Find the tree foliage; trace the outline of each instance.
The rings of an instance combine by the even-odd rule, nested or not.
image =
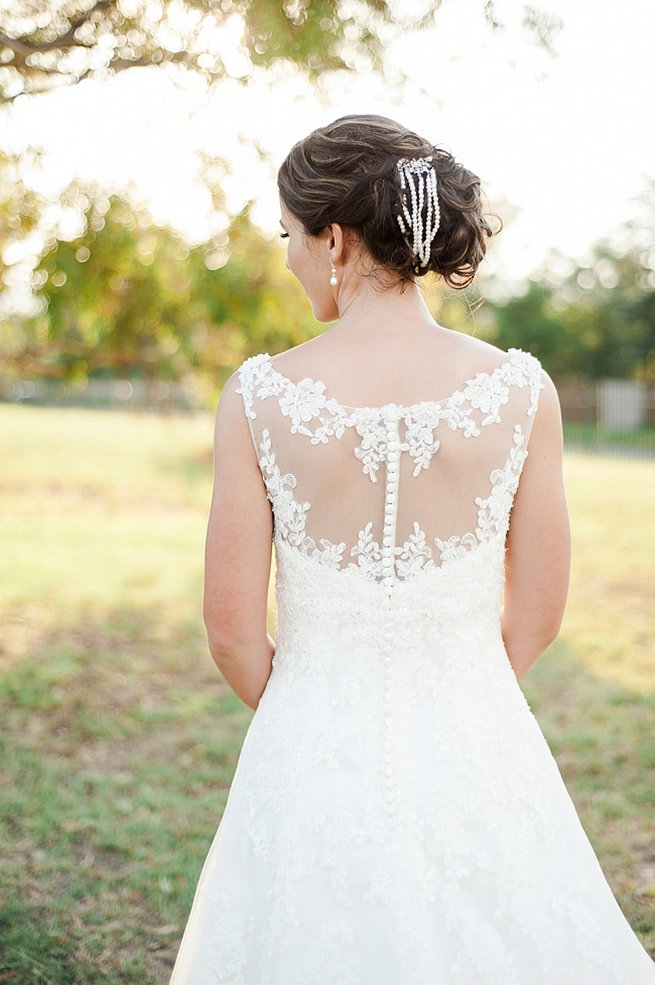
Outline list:
[[[81,79],[140,66],[176,64],[201,73],[211,82],[226,77],[246,79],[255,67],[269,68],[280,61],[295,65],[315,79],[325,71],[350,68],[382,68],[386,43],[390,34],[421,28],[432,22],[444,0],[415,0],[410,6],[403,0],[189,0],[48,0],[15,0],[0,7],[0,102],[9,101],[24,93],[39,93],[61,84],[77,83]],[[562,24],[559,18],[528,3],[521,5],[523,29],[539,45],[551,51]],[[495,0],[480,0],[481,12],[493,30],[504,26],[497,13]]]
[[[363,60],[379,68],[384,49],[385,30],[392,22],[397,29],[412,29],[431,21],[442,0],[425,0],[416,14],[403,13],[401,0],[360,0],[356,3],[333,0],[185,0],[54,0],[45,5],[38,0],[15,0],[0,11],[0,99],[9,100],[24,92],[41,92],[57,84],[77,82],[87,76],[121,71],[135,66],[177,64],[202,73],[211,81],[228,76],[245,78],[256,65],[268,68],[280,60],[299,66],[314,77],[327,70],[351,67]]]
[[[220,383],[244,357],[266,348],[272,353],[306,340],[314,326],[301,291],[284,268],[281,251],[251,223],[247,212],[236,218],[227,234],[191,250],[172,230],[154,225],[148,216],[117,196],[106,198],[97,194],[89,200],[83,232],[71,241],[55,240],[45,251],[33,273],[34,294],[42,309],[32,318],[14,321],[13,344],[5,360],[5,376],[11,367],[15,376],[67,381],[102,376],[156,380],[182,380],[191,372]]]
[[[491,335],[494,342],[502,347],[523,346],[539,357],[548,371],[557,378],[631,378],[655,383],[655,251],[638,240],[622,251],[612,247],[607,243],[597,244],[587,264],[574,266],[568,276],[557,279],[551,275],[532,281],[526,293],[501,304],[491,304],[493,324]]]
[[[251,222],[248,210],[236,218],[227,231],[192,249],[172,230],[154,224],[148,214],[120,196],[108,196],[99,188],[72,184],[60,201],[76,218],[78,231],[64,230],[60,214],[51,224],[43,201],[20,181],[20,162],[6,155],[0,162],[0,228],[0,287],[4,289],[5,311],[0,313],[1,375],[5,383],[18,378],[72,380],[103,376],[179,381],[192,374],[219,385],[244,358],[258,351],[276,352],[306,340],[318,330],[299,285],[284,267],[282,249]],[[515,346],[530,349],[556,379],[633,378],[655,383],[655,183],[640,228],[627,228],[614,242],[598,244],[584,265],[554,257],[524,293],[502,302],[489,301],[470,316],[467,301],[432,286],[427,300],[437,318],[455,329],[482,334],[503,348]],[[31,277],[32,310],[6,307],[18,280],[18,268]]]
[[[8,153],[0,150],[0,291],[11,288],[11,275],[14,264],[12,254],[16,255],[20,251],[19,244],[24,243],[41,224],[46,203],[41,195],[23,181],[23,172],[34,166],[39,156],[37,152],[30,150],[21,155]]]

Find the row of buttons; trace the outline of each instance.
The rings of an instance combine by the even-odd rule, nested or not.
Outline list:
[[[394,554],[398,501],[400,446],[398,424],[398,420],[386,420],[387,434],[387,464],[385,506],[382,547],[383,584],[389,593],[393,587],[394,579]]]
[[[398,504],[400,448],[398,419],[386,419],[387,437],[387,454],[385,508],[382,545],[382,563],[383,583],[390,601],[394,584],[396,527]],[[390,611],[388,607],[385,616],[383,654],[383,751],[385,798],[386,813],[392,818],[394,811],[394,798],[395,779],[392,756],[391,741],[391,723],[392,711],[390,693],[390,676],[392,664],[393,633],[390,618]]]

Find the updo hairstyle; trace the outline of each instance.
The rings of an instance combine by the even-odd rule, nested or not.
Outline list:
[[[486,252],[486,240],[493,232],[482,212],[480,179],[454,160],[450,153],[433,145],[390,119],[374,115],[350,115],[315,130],[293,147],[279,169],[278,186],[281,198],[289,212],[299,221],[307,234],[313,236],[333,222],[352,229],[375,262],[398,276],[401,281],[410,281],[431,271],[440,276],[453,288],[460,289],[469,286]],[[426,266],[419,266],[397,221],[401,208],[401,192],[398,160],[431,156],[436,175],[441,219]]]

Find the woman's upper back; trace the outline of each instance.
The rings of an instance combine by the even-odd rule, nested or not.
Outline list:
[[[336,331],[273,359],[266,354],[248,359],[239,372],[240,387],[261,471],[272,506],[277,540],[313,560],[337,568],[355,568],[390,587],[397,580],[463,557],[485,543],[496,541],[501,551],[542,384],[542,372],[536,359],[515,349],[506,354],[490,346],[427,324],[417,326],[411,340],[392,329],[366,340],[366,331]]]
[[[561,425],[556,392],[533,358],[517,351],[510,354],[435,326],[421,302],[415,280],[432,272],[454,287],[469,285],[484,255],[491,228],[483,211],[479,179],[443,150],[387,118],[350,116],[314,132],[292,148],[277,177],[288,266],[304,290],[319,322],[339,321],[324,336],[277,357],[260,356],[248,361],[221,397],[215,432],[216,474],[208,534],[206,596],[218,634],[249,640],[264,630],[272,521],[280,571],[294,569],[298,611],[319,610],[321,593],[329,585],[338,599],[369,597],[377,610],[381,587],[415,613],[419,585],[449,613],[451,601],[466,596],[474,608],[475,594],[446,587],[485,581],[489,612],[496,612],[505,567],[505,613],[533,643],[544,640],[539,626],[560,619],[566,581],[568,528],[561,470]],[[306,591],[314,585],[314,606]]]

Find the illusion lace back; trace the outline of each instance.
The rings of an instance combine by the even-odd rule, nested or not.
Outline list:
[[[314,380],[291,381],[276,371],[268,355],[250,358],[240,370],[240,390],[273,514],[278,622],[272,672],[246,737],[223,818],[202,873],[171,985],[655,985],[655,966],[636,939],[611,894],[543,738],[512,673],[499,629],[505,538],[541,389],[541,367],[531,355],[513,349],[492,373],[480,373],[443,399],[371,408],[343,406]]]

